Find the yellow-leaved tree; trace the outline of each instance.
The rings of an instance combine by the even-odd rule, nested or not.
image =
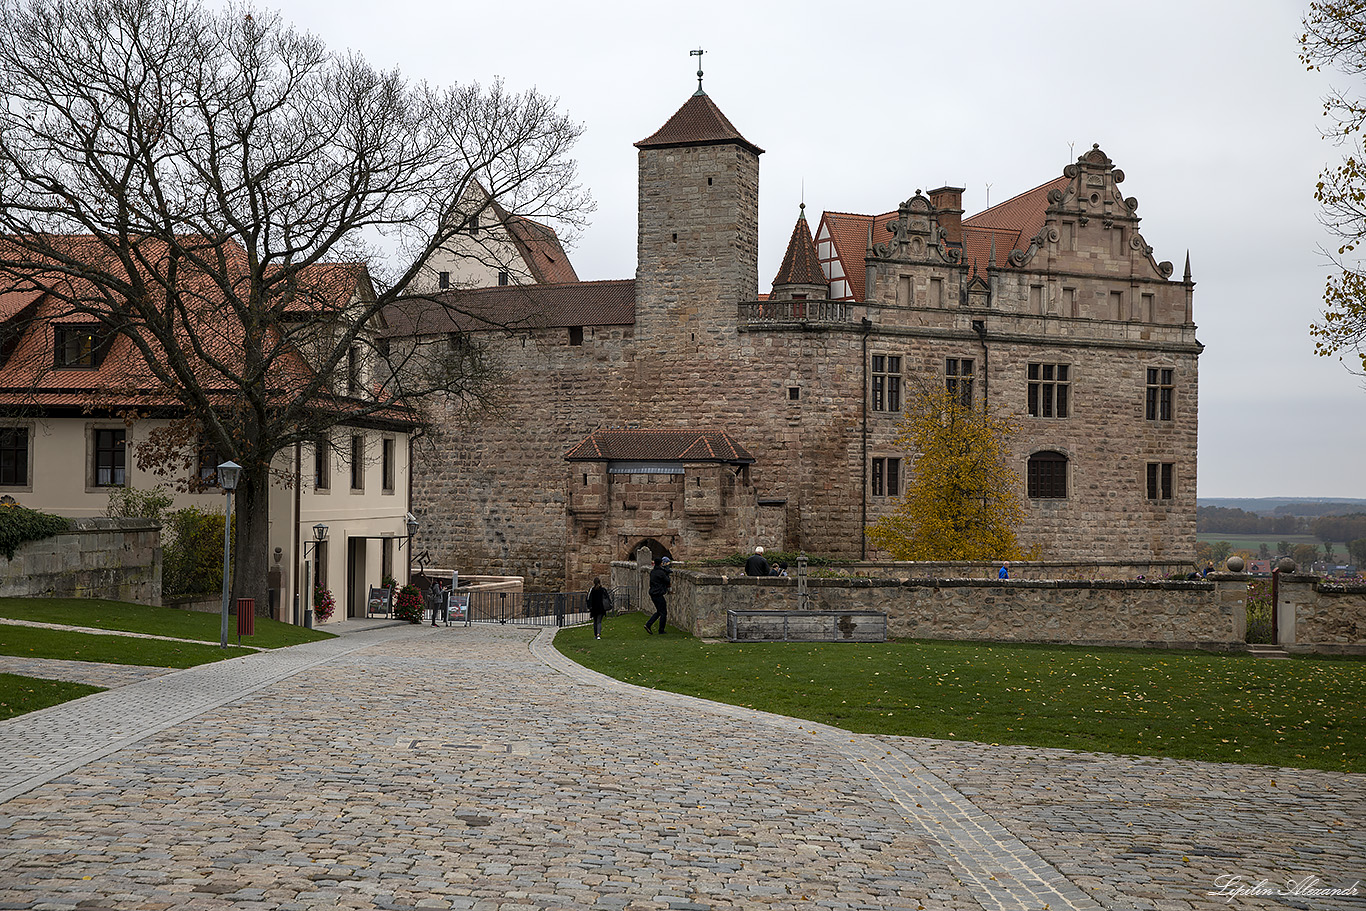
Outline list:
[[[897,559],[929,561],[958,560],[965,561],[1014,560],[1023,556],[1014,529],[1026,516],[1019,494],[1020,476],[1009,467],[1008,441],[1016,426],[1009,419],[992,415],[961,400],[958,395],[947,390],[923,390],[911,397],[895,443],[912,457],[905,494],[899,498],[894,511],[867,528],[868,540]]]

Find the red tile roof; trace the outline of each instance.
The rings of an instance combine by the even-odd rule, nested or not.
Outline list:
[[[55,327],[67,324],[99,324],[101,310],[118,305],[93,288],[82,289],[80,281],[49,273],[16,277],[12,274],[0,281],[0,406],[83,406],[101,408],[184,406],[167,369],[149,363],[131,337],[98,330],[107,339],[93,366],[54,367]],[[222,396],[234,396],[234,381],[224,373],[239,373],[243,365],[244,335],[214,278],[185,264],[179,273],[178,292],[189,311],[183,315],[181,351],[208,390]],[[284,313],[300,313],[307,308],[345,308],[356,294],[368,292],[368,272],[362,265],[324,263],[301,270],[298,295],[284,305]],[[272,383],[286,397],[315,376],[301,355],[289,348],[273,367]],[[88,235],[59,239],[67,243],[66,255],[109,267],[107,248]],[[221,244],[221,252],[229,265],[246,265],[243,250],[235,244]],[[46,291],[34,293],[35,282],[48,286]],[[15,306],[26,300],[32,305],[28,310]],[[196,355],[194,345],[202,346],[204,357]],[[157,288],[154,277],[147,284]]]
[[[535,329],[589,326],[633,325],[635,317],[635,279],[554,284],[516,285],[450,290],[428,300],[416,300],[393,306],[386,314],[389,336],[440,334],[453,331],[465,332],[498,329]]]
[[[726,432],[718,430],[654,429],[650,430],[597,430],[564,455],[566,461],[684,461],[721,462],[729,464],[755,462],[754,457]]]
[[[989,262],[991,239],[995,235],[998,267],[1009,268],[1008,255],[1014,249],[1027,250],[1031,239],[1044,227],[1049,191],[1055,188],[1063,189],[1072,181],[1067,176],[1059,177],[963,220],[964,244],[964,262],[970,266],[975,260],[981,270],[985,270]]]
[[[506,222],[509,233],[517,244],[534,279],[539,283],[563,283],[580,281],[553,228],[520,216],[511,216]]]
[[[1061,176],[963,220],[963,261],[970,269],[974,263],[984,273],[990,261],[990,248],[994,236],[996,249],[996,266],[1011,269],[1007,255],[1014,249],[1027,249],[1030,241],[1044,226],[1049,191],[1055,188],[1063,189],[1071,182],[1066,176]],[[864,302],[864,267],[870,225],[873,230],[873,243],[881,243],[887,240],[886,224],[898,217],[898,210],[875,216],[840,212],[824,212],[822,222],[828,227],[831,240],[839,257],[855,301]]]
[[[804,214],[804,204],[801,205],[801,213],[794,228],[783,260],[778,273],[773,282],[774,287],[781,284],[826,284],[826,279],[820,263],[810,229]]]
[[[745,139],[706,94],[694,94],[656,133],[634,144],[640,149],[687,146],[716,145],[730,143],[738,144],[757,155],[762,154],[764,150]]]

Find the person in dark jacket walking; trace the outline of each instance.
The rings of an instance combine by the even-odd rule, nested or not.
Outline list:
[[[770,575],[770,566],[767,560],[764,556],[764,548],[761,546],[756,546],[753,552],[746,562],[745,567],[745,575],[753,577],[765,577]]]
[[[611,603],[610,592],[602,586],[600,578],[594,577],[593,585],[588,595],[588,603],[589,611],[593,624],[595,639],[601,639],[602,619],[610,609]]]
[[[646,622],[645,627],[647,634],[653,634],[652,625],[658,620],[660,634],[665,634],[667,625],[667,610],[666,595],[671,586],[671,579],[670,558],[662,557],[655,560],[654,567],[649,574],[649,595],[656,609],[655,614]]]

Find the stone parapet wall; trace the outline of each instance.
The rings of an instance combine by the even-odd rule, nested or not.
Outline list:
[[[1349,585],[1325,582],[1319,576],[1281,573],[1278,585],[1278,620],[1281,647],[1292,653],[1366,654],[1366,585]]]
[[[808,610],[876,610],[887,614],[889,637],[1231,650],[1244,648],[1247,575],[1220,573],[1201,581],[1038,580],[857,578],[809,580]],[[669,604],[670,622],[698,636],[724,638],[728,610],[801,610],[796,579],[728,577],[681,569],[675,570]],[[635,605],[646,603],[645,571],[624,563],[614,564],[614,585],[635,592]]]
[[[1142,577],[1147,581],[1162,581],[1170,577],[1184,577],[1192,571],[1194,565],[1189,561],[1080,560],[1076,561],[1031,561],[1011,562],[1009,567],[1010,579],[1135,581]],[[867,561],[830,567],[835,570],[873,578],[906,580],[913,579],[997,579],[1001,565],[1000,561],[986,562]]]
[[[25,543],[18,548],[13,559],[0,566],[0,597],[55,597],[100,598],[157,606],[161,605],[162,559],[159,524],[138,519],[83,518],[72,520],[72,528],[47,539]]]

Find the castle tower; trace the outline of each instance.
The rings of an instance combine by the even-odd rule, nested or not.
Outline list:
[[[700,88],[657,132],[635,144],[639,151],[636,335],[643,340],[662,342],[680,335],[699,344],[734,332],[739,303],[758,299],[758,156],[764,151],[745,139]]]

